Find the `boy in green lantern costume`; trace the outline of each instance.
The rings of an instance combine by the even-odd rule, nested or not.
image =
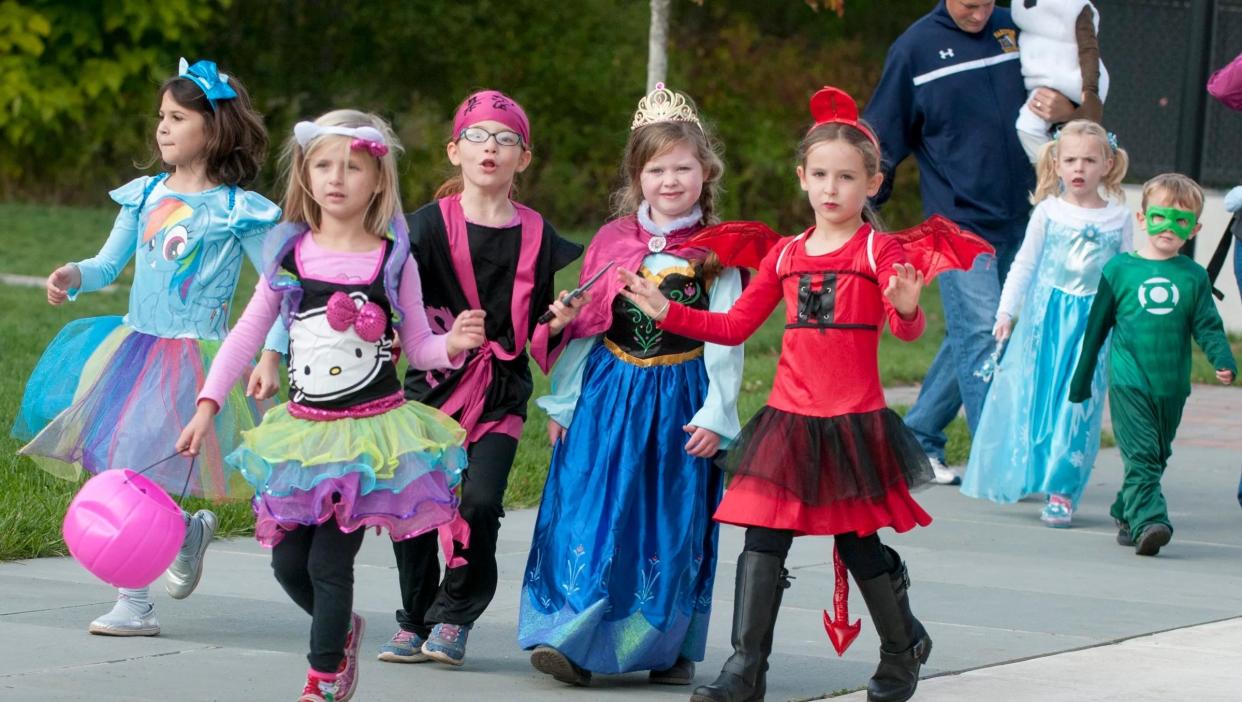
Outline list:
[[[1110,511],[1119,528],[1117,543],[1134,547],[1138,555],[1155,556],[1171,539],[1172,529],[1160,483],[1190,387],[1191,337],[1204,350],[1222,384],[1233,382],[1237,368],[1211,295],[1211,288],[1206,271],[1189,257],[1178,255],[1185,242],[1197,233],[1205,195],[1192,179],[1178,174],[1162,174],[1145,183],[1138,220],[1149,238],[1136,252],[1118,255],[1105,265],[1097,295],[1091,307],[1083,348],[1071,385],[1069,400],[1081,403],[1091,396],[1091,381],[1098,354],[1112,329],[1109,399],[1113,428],[1125,465],[1123,484]]]

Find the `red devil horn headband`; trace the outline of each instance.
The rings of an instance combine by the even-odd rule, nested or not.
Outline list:
[[[880,145],[874,133],[866,126],[859,121],[859,112],[856,102],[844,91],[834,87],[826,86],[815,93],[810,99],[810,111],[814,121],[812,130],[822,125],[833,123],[849,125],[861,131],[875,147],[879,151]]]

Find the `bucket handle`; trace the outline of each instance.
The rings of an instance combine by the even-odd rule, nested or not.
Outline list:
[[[164,463],[182,454],[179,450],[167,456],[158,460],[135,472],[136,475],[140,475],[159,465]],[[178,499],[178,502],[184,501],[197,457],[196,456],[191,458],[184,485]]]

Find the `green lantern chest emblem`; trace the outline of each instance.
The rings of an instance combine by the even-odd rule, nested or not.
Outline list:
[[[1168,279],[1163,277],[1152,277],[1144,281],[1138,288],[1138,296],[1140,304],[1146,312],[1156,315],[1165,315],[1171,313],[1179,302],[1180,294],[1177,286]]]

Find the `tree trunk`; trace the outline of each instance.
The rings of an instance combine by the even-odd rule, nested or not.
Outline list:
[[[665,81],[667,72],[667,44],[670,0],[650,0],[651,13],[650,20],[648,67],[647,74],[647,92],[655,90],[655,85]]]

